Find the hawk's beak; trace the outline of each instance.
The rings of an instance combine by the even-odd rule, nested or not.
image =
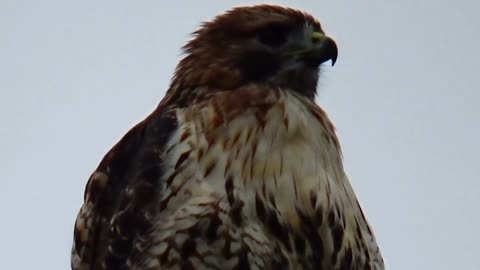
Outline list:
[[[337,46],[333,39],[330,38],[319,32],[313,32],[311,35],[312,42],[314,47],[305,54],[305,59],[307,62],[317,66],[331,59],[332,67],[335,64],[338,54]]]
[[[330,38],[319,32],[313,32],[305,41],[304,39],[302,46],[306,47],[298,50],[289,51],[283,55],[288,57],[295,56],[302,60],[309,66],[313,67],[317,67],[321,64],[329,60],[332,62],[332,66],[335,64],[338,54],[337,46],[333,39]]]

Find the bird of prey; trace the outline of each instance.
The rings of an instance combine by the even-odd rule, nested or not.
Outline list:
[[[383,260],[374,236],[344,171],[340,147],[333,125],[322,108],[314,102],[321,64],[337,60],[337,47],[333,39],[327,37],[316,19],[304,12],[280,6],[259,5],[235,8],[203,24],[184,47],[185,55],[178,65],[166,95],[155,110],[126,134],[106,155],[91,176],[86,187],[84,201],[75,223],[71,267],[76,270],[122,269],[126,270],[195,269],[384,269]]]

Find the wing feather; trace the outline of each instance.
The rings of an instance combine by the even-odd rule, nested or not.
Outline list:
[[[107,153],[89,179],[85,190],[84,203],[80,210],[75,224],[71,266],[73,270],[118,269],[125,265],[125,261],[132,249],[135,238],[145,233],[150,227],[149,212],[152,208],[155,192],[159,191],[158,185],[162,182],[162,152],[171,134],[178,127],[175,111],[160,108],[134,127]]]

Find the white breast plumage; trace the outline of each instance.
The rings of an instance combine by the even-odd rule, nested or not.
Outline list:
[[[214,197],[232,208],[241,206],[237,218],[248,224],[259,224],[268,211],[273,211],[278,218],[277,222],[291,230],[302,230],[305,217],[314,217],[320,215],[324,223],[318,224],[317,232],[325,242],[338,242],[331,245],[325,245],[327,254],[336,252],[342,256],[348,256],[348,250],[362,250],[362,254],[358,253],[358,260],[367,263],[368,256],[373,256],[378,250],[343,169],[340,149],[332,125],[323,111],[312,102],[289,92],[271,92],[267,98],[263,97],[264,103],[253,104],[240,110],[226,106],[230,103],[221,100],[204,105],[194,116],[188,111],[178,111],[179,122],[184,123],[172,138],[168,148],[165,167],[167,183],[164,198],[169,197],[165,213],[171,213],[179,205],[209,203]],[[334,264],[340,259],[329,259],[325,265]],[[294,242],[293,236],[288,236],[284,242]],[[307,252],[314,253],[313,247],[309,247]],[[363,231],[365,235],[358,235],[357,230]]]

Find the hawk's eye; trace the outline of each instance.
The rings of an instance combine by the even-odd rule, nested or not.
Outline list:
[[[267,27],[260,30],[257,34],[257,39],[263,44],[267,45],[271,47],[279,47],[283,45],[287,40],[288,31],[287,30],[284,26],[280,25],[272,25]]]

